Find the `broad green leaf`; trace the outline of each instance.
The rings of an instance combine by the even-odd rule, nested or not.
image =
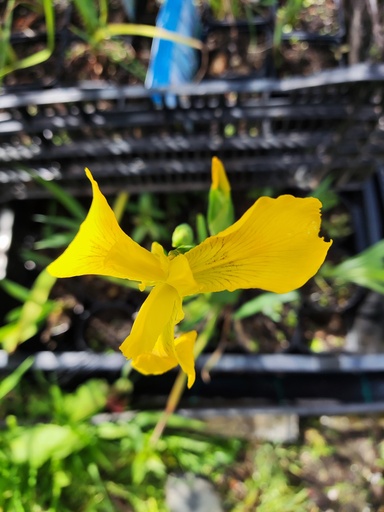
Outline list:
[[[108,386],[106,382],[102,380],[93,379],[88,381],[84,384],[77,388],[75,392],[63,397],[63,408],[70,421],[74,422],[78,422],[87,418],[95,414],[104,408],[107,402],[108,390]]]
[[[325,263],[320,269],[318,274],[322,277],[336,279],[340,282],[351,282],[377,292],[384,294],[384,270],[383,266],[384,256],[384,239],[375,244],[355,256],[351,257],[339,264],[334,266],[329,263]]]
[[[89,441],[88,437],[68,425],[40,424],[22,430],[19,435],[10,441],[10,448],[12,461],[17,464],[21,464],[28,463],[31,467],[39,468],[50,459],[57,460],[63,459],[84,447]]]

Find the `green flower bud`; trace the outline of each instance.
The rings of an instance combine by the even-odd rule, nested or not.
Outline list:
[[[177,248],[181,246],[189,246],[193,245],[193,241],[194,237],[193,230],[189,224],[183,223],[176,227],[173,233],[172,238],[172,247]]]

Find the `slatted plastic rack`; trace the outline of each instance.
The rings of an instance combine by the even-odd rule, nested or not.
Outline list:
[[[214,81],[157,91],[149,91],[141,87],[94,87],[60,88],[18,93],[5,92],[0,98],[0,201],[44,196],[45,192],[31,179],[31,172],[47,179],[54,179],[73,194],[83,194],[87,189],[83,167],[90,167],[105,192],[113,192],[123,187],[132,192],[181,190],[207,188],[210,180],[210,158],[216,154],[223,160],[234,186],[264,185],[307,188],[315,185],[325,175],[332,172],[338,184],[352,186],[359,183],[376,170],[384,158],[383,131],[384,126],[383,103],[384,65],[360,65],[328,71],[310,77],[279,80]]]

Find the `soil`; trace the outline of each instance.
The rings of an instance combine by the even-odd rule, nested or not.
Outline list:
[[[345,63],[345,56],[348,49],[343,38],[344,30],[357,23],[354,16],[358,5],[362,14],[359,19],[360,39],[365,41],[364,49],[351,40],[350,45],[354,55],[349,61],[380,57],[384,45],[384,39],[378,31],[378,22],[383,14],[379,12],[377,16],[367,11],[364,0],[356,0],[351,11],[344,12],[335,0],[316,0],[296,14],[292,21],[288,16],[283,27],[283,39],[280,45],[273,42],[273,9],[259,6],[252,12],[253,6],[247,2],[238,2],[240,10],[229,13],[216,13],[217,17],[202,15],[205,48],[201,56],[201,68],[194,79],[258,77],[275,77],[304,76],[333,68]],[[4,85],[11,87],[34,86],[72,85],[85,81],[98,81],[105,83],[129,85],[143,83],[149,62],[151,43],[150,39],[139,37],[121,37],[94,43],[89,36],[84,36],[84,22],[71,5],[64,2],[59,2],[55,4],[56,40],[54,53],[49,59],[41,64],[12,72],[4,78]],[[13,50],[18,58],[23,58],[46,48],[44,13],[33,7],[33,2],[16,5],[13,15],[12,40]],[[138,9],[137,23],[154,24],[158,10],[157,2],[148,0]],[[108,22],[113,23],[128,23],[129,19],[120,0],[108,2]],[[326,41],[324,37],[332,38]]]

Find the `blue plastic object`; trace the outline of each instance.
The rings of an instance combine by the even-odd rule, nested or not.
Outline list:
[[[198,68],[199,62],[199,56],[195,49],[183,44],[176,43],[159,38],[155,38],[152,45],[150,62],[146,78],[145,85],[148,88],[166,87],[170,85],[177,85],[191,82]],[[201,28],[199,15],[193,0],[165,0],[159,12],[158,17],[156,22],[156,26],[189,37],[200,38]],[[168,94],[166,97],[166,104],[170,107],[175,106],[176,101],[173,95]],[[160,96],[155,95],[153,100],[157,103],[161,102]]]

